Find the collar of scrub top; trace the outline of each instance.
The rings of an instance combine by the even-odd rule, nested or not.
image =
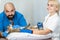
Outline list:
[[[50,13],[48,15],[49,19],[50,18],[55,16],[59,14],[56,13],[53,15],[49,17]]]

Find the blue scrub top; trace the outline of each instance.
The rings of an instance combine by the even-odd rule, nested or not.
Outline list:
[[[20,13],[16,11],[15,10],[15,14],[13,19],[14,25],[19,25],[20,27],[27,26],[27,23],[23,15]],[[10,22],[6,15],[4,11],[0,14],[0,31],[5,32],[7,29],[10,23]]]

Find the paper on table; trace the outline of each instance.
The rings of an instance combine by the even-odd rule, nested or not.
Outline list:
[[[33,40],[33,39],[37,40],[38,39],[47,39],[52,37],[51,34],[45,35],[38,35],[34,34],[24,33],[15,32],[10,34],[6,37],[9,39],[15,38],[18,39],[23,39],[21,40],[25,39],[23,40],[28,39]]]

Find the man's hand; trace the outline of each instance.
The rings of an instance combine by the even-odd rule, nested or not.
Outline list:
[[[17,28],[18,29],[13,29],[12,32],[19,32],[21,30]]]
[[[8,28],[8,32],[11,33],[13,29],[13,28],[9,26]]]
[[[19,32],[21,30],[19,28],[13,29],[15,28],[9,27],[8,26],[8,31],[9,33],[14,32]]]

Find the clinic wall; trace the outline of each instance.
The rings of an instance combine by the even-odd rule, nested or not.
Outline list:
[[[42,1],[44,0],[34,0],[33,3],[33,15],[34,13],[33,17],[34,21],[33,19],[33,25],[36,25],[38,21],[39,22],[43,22],[44,21],[44,17],[48,14],[47,9],[47,0]]]

